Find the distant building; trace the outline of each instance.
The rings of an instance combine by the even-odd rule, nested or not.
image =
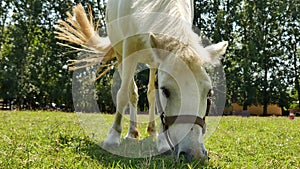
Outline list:
[[[224,113],[224,114],[237,115],[241,114],[241,115],[246,113],[244,110],[243,112],[243,107],[236,103],[234,103],[230,106],[225,108]],[[263,105],[250,105],[252,106],[248,106],[247,112],[250,113],[250,115],[263,115]],[[282,115],[282,111],[280,107],[278,105],[272,104],[270,106],[269,104],[267,109],[268,115],[275,115],[280,116]]]

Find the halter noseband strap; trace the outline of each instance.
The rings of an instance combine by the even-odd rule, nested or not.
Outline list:
[[[158,111],[160,115],[161,120],[163,127],[163,131],[165,132],[169,127],[170,126],[174,124],[182,124],[187,123],[199,125],[202,129],[202,133],[204,134],[206,129],[205,117],[203,118],[202,118],[198,116],[192,115],[188,115],[170,116],[165,116],[165,111],[164,113],[162,106],[161,108],[161,103],[158,103]],[[157,98],[157,102],[160,102],[159,97],[158,95]],[[159,94],[157,91],[157,95]]]
[[[203,128],[205,127],[205,120],[197,116],[191,115],[182,115],[178,116],[166,116],[165,119],[165,124],[166,126],[170,126],[177,123],[191,123],[196,124]]]

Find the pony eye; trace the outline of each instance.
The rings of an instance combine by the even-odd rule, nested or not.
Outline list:
[[[170,91],[164,87],[161,87],[162,93],[166,98],[169,98],[170,96]]]
[[[210,108],[212,101],[212,99],[213,91],[210,89],[207,95],[207,102],[206,115],[204,116],[208,116],[209,112],[210,112]]]
[[[210,89],[207,95],[208,98],[211,98],[213,94],[214,93],[212,89]]]

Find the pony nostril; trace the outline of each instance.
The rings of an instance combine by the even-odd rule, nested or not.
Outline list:
[[[203,152],[204,156],[207,157],[208,155],[207,150],[204,149]]]
[[[211,158],[209,158],[207,150],[204,149],[203,151],[204,159],[209,160]]]
[[[205,159],[208,160],[209,160],[208,152],[207,151],[203,144],[201,144],[202,148],[202,152],[204,156]]]
[[[177,157],[184,157],[184,159],[188,162],[193,162],[191,161],[195,158],[203,159],[201,160],[208,161],[209,159],[208,153],[205,149],[201,151],[203,152],[202,153],[198,152],[200,153],[193,154],[192,151],[181,151]],[[194,156],[195,155],[197,156]]]
[[[183,156],[186,161],[188,162],[192,162],[192,160],[193,156],[189,153],[183,152],[181,152],[180,151],[179,156]]]

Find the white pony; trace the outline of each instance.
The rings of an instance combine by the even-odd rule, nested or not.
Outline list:
[[[122,82],[117,95],[117,110],[114,121],[107,137],[104,142],[103,148],[109,148],[120,144],[120,138],[122,129],[121,124],[122,116],[128,104],[130,108],[130,126],[126,138],[133,139],[137,139],[139,135],[137,124],[137,101],[138,97],[136,85],[134,81],[134,75],[136,67],[138,63],[144,63],[150,66],[150,76],[148,88],[149,118],[148,131],[151,136],[156,137],[157,135],[155,123],[155,97],[158,103],[156,107],[159,113],[161,113],[162,127],[157,140],[158,151],[163,152],[172,149],[176,158],[183,154],[187,159],[196,158],[207,158],[207,153],[204,147],[203,138],[205,124],[204,119],[207,107],[207,96],[212,86],[210,78],[203,67],[207,64],[218,64],[220,56],[224,54],[229,42],[222,42],[204,48],[200,43],[198,35],[193,32],[192,27],[193,11],[192,0],[187,1],[179,0],[158,0],[154,1],[146,0],[108,0],[106,15],[108,37],[103,38],[99,36],[94,29],[92,19],[88,20],[83,7],[79,5],[73,8],[77,20],[72,20],[73,16],[69,14],[68,21],[72,26],[63,21],[59,21],[62,26],[56,28],[61,32],[56,32],[60,39],[79,44],[100,54],[98,61],[106,63],[116,56],[118,60],[118,66]],[[85,61],[96,61],[86,59]],[[155,80],[157,89],[155,91]],[[155,77],[157,73],[157,80]]]

